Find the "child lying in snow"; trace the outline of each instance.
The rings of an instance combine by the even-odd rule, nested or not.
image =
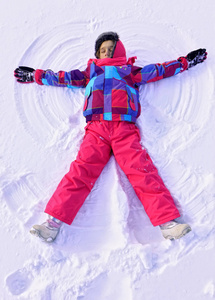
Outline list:
[[[85,71],[74,70],[69,72],[60,71],[56,73],[50,70],[36,70],[26,67],[20,67],[15,70],[15,76],[20,83],[26,83],[35,82],[41,85],[75,88],[86,88],[84,109],[83,113],[86,119],[85,135],[76,159],[71,165],[70,170],[63,178],[47,205],[45,211],[49,216],[48,220],[42,224],[33,226],[30,232],[48,243],[54,241],[59,232],[60,226],[64,223],[71,224],[112,154],[131,183],[151,222],[155,226],[159,225],[164,238],[171,239],[177,239],[188,233],[191,229],[188,224],[181,224],[175,220],[180,214],[169,191],[164,184],[146,150],[141,147],[139,130],[135,123],[140,114],[139,91],[139,85],[155,81],[178,74],[205,60],[207,56],[206,49],[199,49],[191,52],[185,57],[161,64],[151,64],[142,68],[133,65],[137,57],[132,57],[127,60],[125,49],[117,34],[113,32],[105,32],[98,37],[95,44],[95,53],[96,59],[90,59]]]

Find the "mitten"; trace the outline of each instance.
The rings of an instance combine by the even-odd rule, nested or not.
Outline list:
[[[14,74],[14,75],[17,79],[17,82],[22,83],[30,83],[34,82],[34,74],[35,70],[32,68],[24,66],[19,66],[19,67],[15,69]]]

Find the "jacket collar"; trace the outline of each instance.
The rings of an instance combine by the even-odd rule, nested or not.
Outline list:
[[[115,66],[132,65],[132,67],[134,63],[137,58],[136,56],[134,57],[130,57],[127,61],[126,57],[109,58],[99,59],[89,59],[88,64],[89,65],[93,63],[98,66]]]

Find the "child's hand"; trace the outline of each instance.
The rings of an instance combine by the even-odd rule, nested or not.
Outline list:
[[[193,51],[189,53],[188,54],[185,58],[187,59],[188,63],[188,68],[192,67],[199,63],[201,63],[207,58],[207,54],[206,49],[201,49],[200,47],[200,49]]]
[[[19,67],[15,69],[14,74],[14,75],[17,79],[17,82],[22,83],[30,83],[34,82],[34,74],[35,70],[32,68],[27,67],[23,66],[19,66]]]

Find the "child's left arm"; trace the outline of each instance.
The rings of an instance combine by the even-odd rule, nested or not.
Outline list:
[[[206,49],[199,49],[188,53],[188,55],[184,57],[180,57],[176,60],[165,62],[162,64],[151,64],[144,67],[143,68],[133,67],[133,78],[137,86],[148,83],[160,80],[164,78],[170,77],[177,74],[182,72],[194,66],[199,63],[203,62],[207,57],[207,54]]]

